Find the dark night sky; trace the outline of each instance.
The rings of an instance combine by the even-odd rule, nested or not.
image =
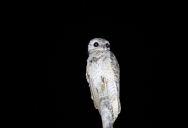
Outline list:
[[[9,87],[11,93],[9,103],[11,104],[10,113],[10,122],[14,120],[14,126],[18,126],[28,128],[41,128],[84,127],[93,127],[102,128],[102,123],[98,112],[94,107],[90,94],[90,90],[85,75],[86,70],[87,50],[87,46],[90,40],[97,37],[107,39],[111,45],[111,51],[115,54],[120,66],[120,88],[121,112],[114,125],[115,128],[124,128],[143,127],[158,128],[163,126],[174,127],[179,127],[185,119],[182,115],[184,115],[183,106],[184,108],[186,91],[184,86],[180,86],[187,77],[180,76],[180,72],[184,73],[187,68],[184,64],[186,59],[180,53],[181,49],[179,43],[183,41],[185,30],[183,24],[185,17],[182,13],[184,11],[181,4],[177,3],[146,2],[125,1],[125,3],[113,2],[107,1],[98,3],[86,1],[73,2],[28,3],[15,3],[15,7],[7,11],[11,14],[7,22],[11,25],[11,30],[5,30],[9,35],[15,34],[13,49],[14,53],[10,56],[13,61],[11,66],[14,70],[9,73],[14,77],[17,84]]]

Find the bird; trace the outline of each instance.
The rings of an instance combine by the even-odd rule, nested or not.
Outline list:
[[[91,94],[91,99],[92,99],[94,103],[94,107],[98,110],[102,120],[102,124],[103,128],[113,128],[113,125],[119,114],[121,110],[120,97],[120,71],[119,64],[114,54],[110,50],[110,42],[102,38],[95,38],[91,40],[90,41],[88,45],[88,56],[86,70],[86,78],[89,85],[90,90]]]

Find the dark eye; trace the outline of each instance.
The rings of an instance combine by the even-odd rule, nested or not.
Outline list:
[[[106,46],[108,48],[111,46],[107,43]]]
[[[99,45],[98,42],[95,42],[94,45],[96,47]]]

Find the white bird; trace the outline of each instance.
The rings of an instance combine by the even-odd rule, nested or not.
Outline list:
[[[103,125],[103,128],[113,128],[113,124],[121,110],[120,99],[119,100],[120,94],[120,89],[119,85],[120,79],[120,74],[119,65],[117,60],[115,56],[110,50],[110,44],[107,40],[100,38],[93,38],[89,43],[88,48],[89,56],[87,60],[86,77],[89,84],[90,89],[91,93],[91,97],[93,100],[95,108],[98,109],[99,112],[101,116]]]

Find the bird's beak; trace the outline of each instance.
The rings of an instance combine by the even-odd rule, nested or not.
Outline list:
[[[97,50],[104,50],[104,49],[100,47],[101,48],[97,48]]]

